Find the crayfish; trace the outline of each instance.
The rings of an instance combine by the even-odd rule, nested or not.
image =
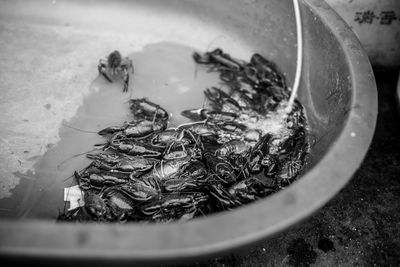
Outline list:
[[[105,79],[111,83],[116,77],[122,78],[124,84],[123,89],[123,93],[128,91],[130,75],[134,73],[134,69],[132,61],[129,57],[122,57],[119,51],[116,50],[109,54],[108,58],[99,60],[98,68],[99,74],[103,75]]]
[[[210,71],[218,72],[222,83],[228,90],[213,86],[205,89],[204,96],[209,105],[182,111],[182,115],[193,121],[174,127],[168,126],[170,115],[166,109],[146,98],[130,99],[129,104],[132,120],[121,125],[113,126],[100,130],[98,134],[107,140],[101,153],[86,155],[92,162],[83,170],[75,172],[75,177],[85,196],[85,205],[59,216],[60,220],[72,220],[114,221],[118,222],[133,221],[159,222],[164,223],[179,220],[186,220],[211,213],[235,208],[268,196],[291,184],[301,173],[305,165],[310,147],[307,137],[307,122],[304,109],[300,102],[295,101],[292,111],[284,117],[280,116],[279,111],[289,99],[290,91],[286,84],[284,76],[273,63],[257,53],[252,56],[249,62],[235,59],[219,48],[203,54],[195,52],[192,58]],[[113,51],[106,60],[100,60],[99,71],[111,83],[111,77],[122,75],[124,82],[124,92],[128,90],[129,72],[133,72],[132,61],[128,58],[122,58],[118,51]]]

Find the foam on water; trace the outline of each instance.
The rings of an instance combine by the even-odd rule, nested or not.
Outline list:
[[[275,135],[284,135],[290,132],[286,124],[287,112],[285,108],[286,106],[286,102],[282,102],[275,112],[271,112],[264,116],[260,116],[255,120],[244,118],[240,121],[244,125],[249,129],[256,129],[261,131],[262,135],[268,134]]]

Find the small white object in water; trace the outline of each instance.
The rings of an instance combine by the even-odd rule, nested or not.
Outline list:
[[[68,210],[71,210],[85,205],[83,198],[84,196],[84,192],[79,188],[79,185],[75,185],[75,186],[64,188],[64,201],[70,203]]]

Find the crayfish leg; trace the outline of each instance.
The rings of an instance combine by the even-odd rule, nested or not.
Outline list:
[[[125,67],[124,70],[124,74],[123,79],[124,83],[123,92],[128,92],[129,86],[129,78],[130,78],[128,70]]]
[[[102,74],[105,79],[111,83],[112,82],[111,78],[107,75],[107,64],[105,60],[101,59],[100,60],[98,66],[98,70],[99,74]]]

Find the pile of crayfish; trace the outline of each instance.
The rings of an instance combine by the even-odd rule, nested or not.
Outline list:
[[[284,112],[290,95],[290,89],[286,86],[284,76],[279,72],[274,64],[258,54],[254,54],[248,62],[234,59],[220,49],[202,54],[194,53],[193,58],[197,64],[203,66],[209,71],[219,72],[221,83],[220,87],[207,88],[204,93],[208,104],[204,107],[182,111],[182,115],[193,121],[173,127],[168,126],[170,114],[162,107],[145,98],[141,99],[131,99],[129,103],[133,120],[122,125],[109,127],[97,132],[107,140],[101,153],[88,153],[87,157],[92,160],[89,166],[73,173],[84,195],[84,206],[69,211],[59,216],[59,220],[84,221],[115,221],[119,222],[132,221],[165,222],[191,219],[198,216],[231,209],[267,196],[288,186],[301,172],[305,164],[309,148],[306,119],[302,105],[296,100],[289,114]]]

